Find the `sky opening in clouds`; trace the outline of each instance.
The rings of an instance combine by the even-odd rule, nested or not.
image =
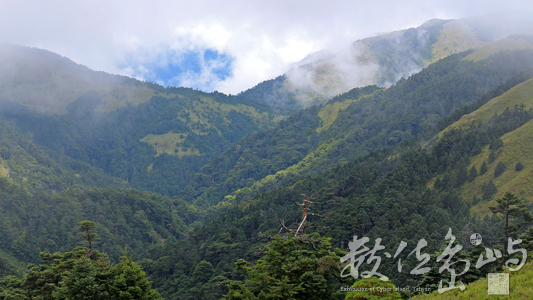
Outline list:
[[[185,49],[187,50],[173,49],[166,46],[164,47],[159,47],[157,53],[150,53],[150,51],[141,51],[130,55],[129,59],[123,65],[119,65],[119,69],[131,76],[147,81],[154,82],[165,87],[170,86],[183,86],[190,87],[205,91],[213,91],[218,83],[225,80],[232,75],[233,65],[234,58],[225,53],[221,53],[214,49]]]
[[[217,90],[221,92],[235,94],[252,87],[262,81],[276,77],[289,70],[291,66],[312,53],[325,48],[339,51],[354,41],[381,33],[418,26],[431,18],[454,19],[508,10],[532,11],[531,1],[520,0],[500,1],[493,0],[407,1],[378,0],[374,1],[344,0],[323,1],[313,0],[279,0],[261,1],[227,0],[223,1],[207,0],[186,1],[86,0],[73,1],[63,0],[38,1],[34,0],[0,0],[0,42],[43,48],[67,57],[92,69],[130,76],[171,86],[186,86],[208,91]]]

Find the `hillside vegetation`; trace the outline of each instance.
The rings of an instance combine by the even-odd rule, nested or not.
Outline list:
[[[29,192],[42,191],[61,191],[66,190],[76,185],[81,185],[86,187],[113,188],[128,188],[129,184],[124,181],[106,174],[101,170],[81,161],[59,156],[51,157],[44,151],[34,144],[24,139],[16,133],[5,123],[0,120],[0,178],[4,178],[11,182],[19,185]]]
[[[294,292],[294,298],[308,299],[305,293],[297,288],[300,283],[310,289],[325,290],[354,283],[350,277],[343,283],[337,278],[324,282],[320,271],[307,273],[305,282],[300,281],[306,269],[290,265],[285,273],[276,271],[276,260],[270,256],[278,247],[264,252],[268,244],[275,244],[267,237],[276,235],[282,227],[279,220],[291,229],[302,220],[302,209],[294,204],[301,201],[303,193],[319,202],[307,210],[329,218],[321,218],[311,215],[307,224],[318,228],[309,230],[331,238],[331,245],[345,251],[355,235],[368,237],[371,245],[378,237],[388,253],[393,253],[401,241],[407,242],[406,255],[411,252],[422,237],[428,242],[423,252],[432,255],[427,265],[432,271],[422,277],[398,272],[397,262],[383,258],[379,272],[390,278],[396,286],[411,286],[435,289],[441,279],[446,279],[447,274],[438,274],[440,264],[435,259],[446,247],[445,235],[450,228],[464,250],[455,259],[476,260],[484,248],[473,249],[468,240],[473,231],[482,235],[484,245],[493,249],[501,249],[502,220],[497,214],[479,218],[471,213],[471,201],[462,196],[462,191],[472,182],[483,179],[483,174],[469,172],[469,167],[485,149],[497,147],[498,141],[528,125],[533,118],[533,112],[520,106],[505,110],[485,123],[460,130],[449,130],[423,148],[419,147],[461,117],[454,114],[486,102],[530,78],[527,71],[531,64],[529,52],[501,53],[479,63],[461,60],[469,53],[453,56],[386,90],[373,87],[354,90],[333,100],[328,104],[350,102],[344,110],[341,105],[335,119],[326,131],[331,138],[349,134],[354,122],[368,123],[376,126],[380,113],[388,117],[384,132],[396,124],[409,124],[414,137],[392,143],[333,165],[324,164],[313,173],[295,172],[289,177],[270,185],[254,179],[258,165],[269,165],[267,156],[256,161],[244,159],[259,153],[306,157],[287,145],[319,144],[320,138],[315,136],[324,119],[318,115],[323,107],[312,107],[288,118],[277,127],[242,141],[204,168],[202,175],[188,192],[202,194],[192,198],[202,204],[216,197],[225,200],[217,204],[225,213],[191,232],[188,240],[166,245],[153,252],[141,263],[154,280],[156,288],[167,298],[194,299],[200,296],[207,299],[237,299],[239,295],[246,295],[245,300],[280,292],[277,279],[284,274],[289,277],[286,291]],[[466,94],[451,115],[444,118],[435,117],[431,124],[413,126],[407,113],[412,105],[414,111],[424,111],[428,98],[439,102],[446,107],[446,99],[459,102],[459,96],[476,90],[490,77],[498,73],[497,69],[504,74],[496,84],[485,87],[486,94]],[[490,272],[499,272],[499,262],[480,270],[474,268],[460,279],[466,283],[474,282]],[[240,184],[234,179],[255,182],[250,189],[242,188],[233,194],[225,195],[218,191],[230,188],[230,184]],[[413,256],[402,258],[402,267],[411,269],[421,263]],[[512,233],[513,240],[520,237],[531,246],[532,237],[524,233],[527,227]],[[257,287],[256,278],[261,275],[271,278],[271,283]],[[329,147],[338,154],[340,144],[328,143],[319,147],[319,152]],[[343,299],[346,295],[331,293],[321,299]],[[513,67],[508,63],[521,55],[525,60]],[[236,166],[227,173],[217,171],[220,166]],[[282,261],[298,260],[287,252]],[[299,160],[297,165],[314,164],[305,158]],[[252,263],[248,268],[245,262],[234,263],[240,258]],[[375,140],[388,136],[371,133]],[[363,270],[369,271],[373,265],[362,265]],[[371,114],[360,107],[374,108]],[[201,276],[199,270],[203,270],[211,276]],[[474,78],[470,86],[464,78]],[[420,96],[420,102],[407,102]],[[275,161],[286,162],[279,155]],[[174,266],[161,270],[163,264]],[[428,109],[436,106],[429,101]],[[349,150],[356,151],[353,143]],[[351,157],[344,153],[338,157]],[[329,106],[328,116],[334,107]]]
[[[436,289],[440,280],[449,280],[450,272],[439,272],[443,262],[437,258],[449,247],[463,246],[449,262],[459,271],[464,259],[474,263],[491,249],[498,259],[479,268],[471,268],[459,278],[467,285],[500,271],[504,261],[513,255],[506,250],[505,237],[522,240],[527,251],[533,251],[532,190],[528,187],[533,173],[532,133],[533,49],[497,51],[479,60],[464,59],[476,51],[455,53],[428,65],[425,69],[384,88],[372,85],[352,89],[316,106],[311,106],[282,119],[267,105],[245,97],[201,92],[185,88],[165,88],[153,84],[130,81],[151,91],[149,99],[103,111],[100,106],[107,101],[107,90],[89,90],[45,109],[30,105],[32,92],[26,100],[0,98],[0,275],[0,298],[26,298],[43,294],[74,298],[76,291],[95,292],[91,289],[75,288],[91,282],[109,296],[132,274],[151,293],[142,267],[164,299],[343,299],[358,296],[342,292],[339,288],[379,282],[378,276],[387,276],[391,286]],[[387,55],[397,59],[411,48],[402,46],[395,53],[393,39],[412,44],[426,60],[433,55],[431,47],[421,42],[420,37],[437,39],[448,21],[433,20],[420,28],[394,33],[369,41],[365,46],[380,45],[381,57],[364,57],[385,63]],[[348,277],[341,276],[356,240],[364,237],[374,249]],[[100,239],[91,244],[92,231],[85,231],[87,246],[80,250],[76,223],[86,220]],[[49,56],[41,69],[74,66],[58,56]],[[498,212],[489,206],[503,203],[503,198],[514,200],[508,224],[504,207]],[[388,80],[395,76],[393,64],[375,73]],[[490,40],[472,23],[464,23],[484,42]],[[482,234],[483,244],[474,247],[469,241],[473,233]],[[514,289],[531,270],[530,261],[513,285]],[[424,275],[412,273],[423,260],[427,269]],[[359,276],[373,271],[379,272],[367,282]],[[39,80],[25,72],[28,87]],[[75,70],[102,80],[98,72]],[[380,269],[372,270],[379,255]],[[415,293],[404,293],[399,296],[407,298]]]
[[[3,45],[2,50],[8,66],[0,80],[0,115],[21,136],[46,151],[49,156],[56,161],[60,159],[78,161],[101,170],[109,176],[119,178],[134,188],[154,191],[167,195],[174,195],[189,183],[197,171],[211,159],[247,135],[272,126],[279,120],[268,106],[242,97],[230,96],[215,92],[210,94],[183,88],[167,88],[133,79],[90,70],[58,55],[42,50]],[[82,181],[88,176],[79,174]],[[7,174],[4,168],[1,174]]]
[[[416,300],[429,300],[452,299],[511,299],[515,300],[530,299],[533,297],[533,288],[531,285],[531,278],[533,275],[533,262],[529,262],[522,267],[523,268],[516,272],[511,272],[507,270],[503,273],[509,273],[509,295],[488,295],[488,279],[481,279],[466,285],[465,291],[454,290],[441,294],[434,292],[431,294],[416,296],[411,299]]]
[[[519,127],[501,136],[501,143],[497,147],[485,146],[478,155],[474,156],[467,170],[475,168],[478,173],[486,163],[487,168],[484,173],[464,185],[461,191],[461,196],[472,206],[471,211],[473,215],[482,217],[490,213],[488,208],[496,203],[490,200],[502,197],[506,191],[511,191],[525,198],[531,203],[533,199],[533,191],[528,183],[532,181],[533,154],[529,145],[533,142],[533,123],[530,121]],[[439,133],[438,136],[442,136],[447,132],[455,130],[462,130],[494,122],[496,115],[509,114],[514,109],[530,110],[533,106],[533,78],[518,84],[501,95],[492,99],[479,108],[472,112],[468,113]],[[495,170],[500,162],[506,167],[504,172],[495,177]],[[495,190],[489,195],[483,187],[489,184],[494,184]],[[522,164],[522,169],[516,170],[517,163]]]
[[[234,197],[241,200],[256,192],[268,191],[287,184],[301,176],[312,176],[339,163],[344,163],[373,150],[395,145],[418,135],[457,108],[469,103],[473,103],[486,92],[502,84],[515,75],[533,66],[533,53],[530,49],[513,52],[500,53],[484,61],[474,62],[462,60],[469,52],[454,55],[433,64],[419,73],[399,82],[388,89],[380,89],[375,86],[356,89],[332,99],[326,106],[312,107],[290,117],[272,129],[247,137],[207,164],[186,189],[183,199],[204,205],[208,203],[214,205],[222,201],[233,201]]]
[[[75,63],[69,59],[48,51],[35,48],[2,44],[0,48],[0,61],[3,67],[0,73],[0,99],[13,101],[39,112],[50,115],[67,113],[67,105],[91,91],[98,91],[102,93],[101,102],[95,105],[97,110],[101,112],[108,112],[113,111],[122,106],[135,105],[148,101],[154,94],[153,85],[140,82],[132,78],[93,71],[86,67]]]

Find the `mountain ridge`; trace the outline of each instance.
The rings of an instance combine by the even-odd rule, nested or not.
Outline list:
[[[533,34],[526,24],[522,27],[514,25],[517,19],[531,23],[528,18],[519,14],[500,13],[483,16],[452,20],[431,19],[418,27],[396,31],[359,40],[351,44],[348,48],[336,53],[327,53],[323,51],[305,58],[284,74],[272,79],[264,81],[240,94],[247,97],[259,100],[270,105],[280,114],[289,114],[311,105],[326,103],[328,100],[353,88],[367,85],[390,86],[403,77],[407,77],[419,71],[430,64],[452,54],[478,48],[513,34]]]

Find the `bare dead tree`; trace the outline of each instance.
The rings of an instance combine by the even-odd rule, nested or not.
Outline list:
[[[294,225],[298,225],[298,229],[290,229],[285,226],[283,222],[279,218],[279,221],[282,227],[280,230],[284,229],[288,232],[295,232],[294,237],[297,237],[300,233],[300,235],[304,235],[307,228],[328,228],[323,226],[311,226],[307,225],[307,219],[309,215],[323,218],[327,218],[326,216],[313,213],[309,211],[308,204],[320,204],[320,202],[314,202],[310,200],[315,200],[315,198],[311,198],[302,193],[301,195],[303,198],[303,203],[294,203],[298,206],[302,207],[302,221],[299,223],[294,223]]]
[[[307,219],[309,215],[324,218],[331,219],[326,216],[313,213],[309,211],[308,204],[321,204],[318,202],[311,201],[317,198],[311,198],[302,193],[301,195],[303,198],[302,203],[294,203],[298,206],[302,207],[302,221],[299,223],[294,223],[292,224],[298,226],[297,229],[291,229],[287,227],[281,219],[278,219],[280,223],[281,227],[277,234],[280,234],[284,230],[288,232],[295,232],[294,237],[298,239],[301,243],[311,244],[316,251],[315,243],[320,242],[319,238],[312,236],[306,235],[305,232],[307,228],[330,228],[323,226],[311,226],[307,225]],[[265,234],[261,232],[259,234],[264,237],[272,240],[275,239],[275,236]],[[258,255],[267,249],[271,245],[267,243],[260,251],[255,254]],[[285,240],[289,237],[287,236],[280,237]]]

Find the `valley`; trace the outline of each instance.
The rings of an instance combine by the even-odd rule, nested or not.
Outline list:
[[[379,250],[394,254],[398,244],[406,244],[401,261],[380,258],[379,272],[386,275],[392,287],[417,287],[433,295],[396,291],[389,299],[438,299],[439,282],[451,280],[449,273],[437,271],[441,265],[436,258],[451,244],[463,246],[453,262],[472,261],[472,267],[460,275],[467,287],[465,292],[448,292],[459,298],[484,288],[486,273],[512,272],[504,262],[512,257],[503,235],[521,240],[529,255],[527,264],[511,278],[511,287],[523,286],[530,271],[533,246],[533,152],[533,37],[504,31],[489,35],[486,19],[471,18],[456,20],[431,20],[420,26],[356,41],[346,50],[309,57],[288,72],[235,95],[172,87],[92,70],[47,50],[0,44],[3,69],[0,82],[0,299],[69,298],[87,272],[102,280],[95,283],[108,298],[121,288],[120,270],[129,270],[146,299],[356,299],[356,294],[340,288],[382,284],[375,278],[343,277],[341,258],[351,254],[356,236],[383,243]],[[483,267],[473,268],[475,259],[488,250],[506,253]],[[420,240],[428,259],[425,274],[406,272],[420,266]],[[510,191],[517,199],[510,210],[495,210]],[[310,211],[306,235],[295,230]],[[483,236],[483,245],[469,244],[473,232]],[[302,198],[317,202],[302,214]],[[341,55],[348,55],[352,63],[339,68]],[[357,275],[373,270],[370,258]],[[511,212],[510,226],[502,220]],[[451,232],[458,239],[447,244]],[[313,81],[294,81],[301,76]]]

